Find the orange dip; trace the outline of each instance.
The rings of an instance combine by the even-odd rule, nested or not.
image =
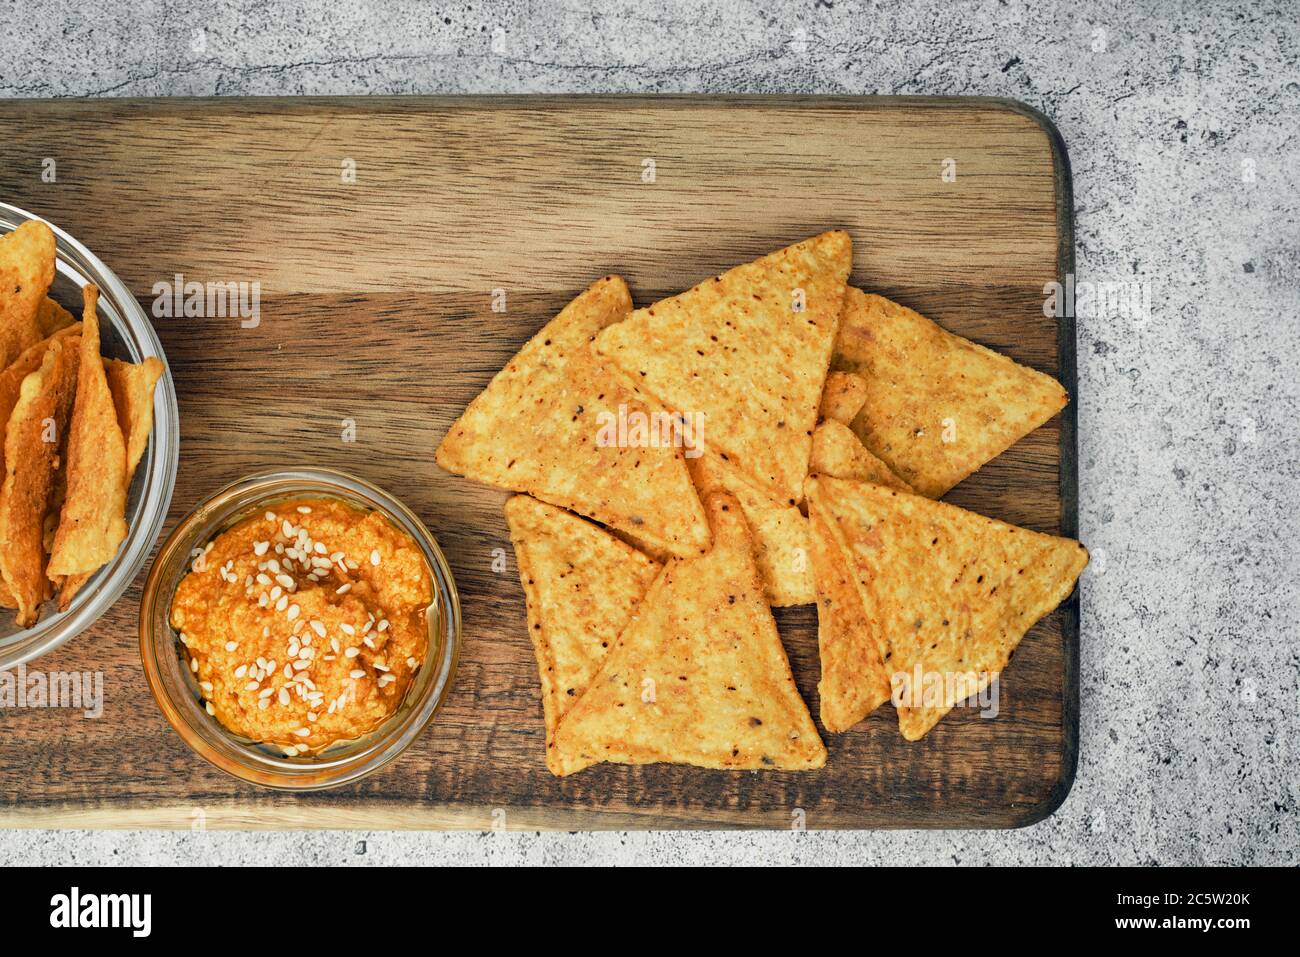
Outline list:
[[[418,544],[380,513],[360,510],[334,500],[298,499],[278,503],[230,528],[211,542],[179,584],[171,605],[171,624],[179,632],[191,672],[205,700],[208,712],[235,735],[278,746],[288,755],[301,754],[368,733],[395,712],[424,659],[428,643],[426,611],[432,600],[431,575]]]

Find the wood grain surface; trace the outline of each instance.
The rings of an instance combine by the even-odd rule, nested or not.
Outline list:
[[[958,708],[920,743],[905,743],[887,706],[850,733],[828,736],[829,764],[819,773],[725,773],[670,766],[596,767],[560,782],[546,771],[537,678],[500,493],[442,473],[432,461],[435,445],[461,410],[529,335],[593,279],[613,271],[626,277],[639,305],[678,291],[720,270],[831,227],[848,228],[855,245],[854,281],[1074,386],[1073,327],[1042,316],[1043,285],[1073,267],[1068,168],[1052,127],[1014,104],[983,100],[877,99],[402,98],[0,102],[0,197],[61,225],[109,264],[149,310],[155,282],[185,279],[261,283],[260,325],[243,329],[236,319],[155,319],[180,394],[181,462],[168,528],[210,492],[255,469],[302,464],[342,468],[383,486],[413,507],[440,540],[459,584],[466,628],[459,672],[444,711],[403,757],[361,783],[305,797],[267,792],[227,777],[190,752],[165,723],[146,686],[138,656],[139,581],[96,626],[29,668],[104,672],[106,707],[98,720],[60,709],[0,711],[0,823],[16,826],[591,828],[1016,826],[1042,818],[1065,798],[1077,758],[1077,598],[1032,629],[1002,680],[1001,716],[990,721]],[[1040,531],[1075,534],[1073,406],[953,491],[948,501]],[[816,612],[810,605],[777,615],[801,692],[817,714]],[[57,183],[41,181],[44,158],[56,158]],[[492,311],[493,290],[505,290],[507,312]],[[356,422],[356,442],[342,441],[343,420]],[[956,161],[956,181],[941,180],[944,160]],[[643,182],[644,160],[654,160],[655,182]],[[509,567],[492,570],[500,548]]]

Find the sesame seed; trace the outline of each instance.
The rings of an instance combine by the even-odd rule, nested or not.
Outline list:
[[[408,667],[413,668],[417,667],[419,661],[413,656],[407,657],[407,663]]]
[[[241,679],[247,675],[248,669],[248,665],[242,665],[235,669],[234,676]]]
[[[288,706],[291,700],[288,692],[286,688],[281,688],[278,695],[278,701],[283,706]]]
[[[389,623],[387,619],[384,619],[379,622],[376,629],[380,632],[386,631],[389,626]]]
[[[261,698],[258,703],[259,710],[266,710],[269,706],[270,702],[270,698]]]
[[[355,627],[350,624],[351,623],[340,623],[340,630],[349,635],[355,635],[356,631]]]
[[[337,638],[330,638],[330,645],[331,649],[336,655],[340,650],[340,644]]]
[[[215,716],[215,710],[211,702],[209,701],[205,703],[205,711],[211,716]]]
[[[277,601],[275,607],[276,611],[284,611],[288,604],[288,597],[285,595],[281,595]]]
[[[336,590],[336,594],[346,594],[352,587],[351,583],[345,583]]]
[[[305,514],[310,514],[312,510],[309,506],[301,505],[297,507],[297,512]]]
[[[357,647],[348,647],[345,652],[345,656],[348,658],[353,658],[360,654],[360,649]]]
[[[276,690],[272,688],[268,687],[263,689],[259,692],[259,698],[269,698]]]
[[[382,661],[377,660],[371,663],[375,669],[384,672],[388,672],[390,670],[386,663]]]
[[[297,618],[300,612],[300,608],[298,604],[295,603],[287,609],[287,616],[288,620],[292,621]]]
[[[254,554],[259,557],[267,553],[270,546],[270,541],[259,541],[254,543]]]
[[[324,637],[326,634],[326,629],[324,623],[318,620],[311,620],[310,625],[313,631],[320,637]]]
[[[233,641],[227,641],[224,646],[227,652],[233,652],[238,647],[237,642]]]
[[[260,687],[260,683],[257,681],[249,681],[245,686],[245,690],[251,691],[256,690]]]
[[[292,539],[295,535],[295,530],[291,523],[286,518],[282,524],[282,532],[284,537]]]
[[[351,671],[349,676],[354,679],[359,679],[365,677],[365,671],[361,669],[355,669]]]
[[[276,574],[276,582],[288,590],[294,587],[294,579],[289,575],[284,573]]]
[[[292,667],[294,671],[300,671],[310,667],[311,661],[299,659],[293,662]]]
[[[315,722],[317,719],[317,714],[313,712],[309,712],[307,717],[310,722]]]
[[[199,663],[196,658],[192,658],[190,662],[192,672],[197,673],[199,669]]]
[[[199,683],[200,688],[204,691],[210,694],[213,689],[213,685],[209,682],[205,681]]]
[[[273,522],[277,520],[277,515],[273,512],[268,510],[265,514],[265,520]]]
[[[380,554],[377,549],[373,549],[369,557],[370,562],[372,566],[378,566],[380,563]]]
[[[310,735],[310,730],[304,727],[300,727],[295,729],[293,733],[298,736],[302,737],[306,737]]]

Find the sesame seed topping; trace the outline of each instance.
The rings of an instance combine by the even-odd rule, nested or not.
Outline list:
[[[302,737],[306,737],[310,735],[310,729],[303,727],[299,727],[301,728],[297,728],[292,732],[296,735]]]
[[[312,510],[309,506],[301,505],[297,506],[297,512],[305,514],[310,514]]]
[[[345,652],[345,656],[348,658],[354,658],[360,653],[360,649],[357,647],[348,647]]]
[[[365,677],[365,671],[361,669],[355,669],[351,671],[349,676],[354,679],[359,679]]]
[[[370,562],[372,566],[378,566],[380,563],[380,554],[377,549],[373,549],[369,557]]]
[[[336,594],[345,594],[351,589],[352,585],[350,582],[342,585],[336,590]]]
[[[287,689],[282,687],[279,692],[278,697],[279,703],[283,706],[288,706],[291,700]]]
[[[259,541],[254,543],[254,554],[259,557],[266,554],[270,546],[270,541]]]
[[[235,651],[238,646],[236,641],[227,641],[224,646],[226,651],[231,652]]]

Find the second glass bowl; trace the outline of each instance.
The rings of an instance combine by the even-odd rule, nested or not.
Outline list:
[[[460,607],[454,581],[438,544],[422,522],[398,500],[375,486],[345,473],[318,468],[259,473],[234,483],[202,503],[182,521],[161,548],[147,579],[139,617],[141,653],[148,684],[169,723],[193,750],[219,768],[243,780],[275,789],[306,791],[337,786],[361,778],[388,763],[414,741],[435,716],[451,686],[461,641]],[[234,735],[205,711],[203,700],[182,655],[178,637],[169,620],[173,594],[189,567],[192,554],[231,526],[277,502],[303,497],[336,499],[365,510],[378,511],[415,541],[427,561],[433,585],[433,601],[427,612],[428,648],[424,661],[398,710],[377,728],[359,738],[334,744],[322,751],[288,758],[277,750]]]

